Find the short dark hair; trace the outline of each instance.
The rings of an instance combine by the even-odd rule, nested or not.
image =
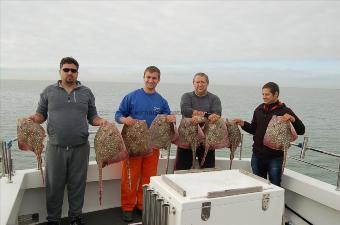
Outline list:
[[[279,88],[278,84],[277,84],[273,82],[269,82],[267,83],[264,85],[263,85],[262,89],[267,88],[268,88],[273,95],[275,95],[276,91],[279,96]]]
[[[79,63],[72,57],[65,57],[61,59],[60,64],[60,70],[64,64],[72,64],[76,65],[77,69],[79,69]]]
[[[158,74],[158,79],[160,79],[160,75],[161,75],[160,69],[155,66],[149,66],[145,69],[144,74],[145,77],[145,73],[148,72],[152,73],[157,72]]]
[[[199,72],[195,74],[193,80],[193,84],[194,82],[196,77],[199,76],[204,77],[206,80],[208,85],[209,83],[209,79],[207,74],[206,76],[206,74],[202,72]]]

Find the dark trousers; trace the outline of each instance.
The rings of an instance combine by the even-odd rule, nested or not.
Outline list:
[[[270,182],[278,186],[280,186],[281,182],[282,172],[283,157],[267,158],[258,157],[253,152],[251,160],[251,164],[252,170],[254,174],[266,179],[267,179],[267,174],[268,174]]]
[[[178,147],[177,149],[175,166],[174,170],[186,170],[191,168],[192,166],[192,154],[193,154],[191,149],[186,149]],[[202,167],[200,168],[214,168],[215,166],[215,150],[209,150],[206,157],[205,161]],[[196,157],[194,157],[198,159],[199,164],[201,164],[202,159],[204,155],[204,147],[202,144],[197,148],[196,153]]]
[[[86,183],[90,146],[88,142],[87,143],[74,147],[67,148],[47,143],[46,150],[46,196],[47,220],[52,221],[59,221],[61,217],[65,186],[67,187],[69,207],[68,216],[71,218],[81,215],[83,206]]]

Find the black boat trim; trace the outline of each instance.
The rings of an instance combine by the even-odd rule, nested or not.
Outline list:
[[[310,225],[314,225],[312,223],[298,213],[287,205],[288,204],[285,204],[285,208],[287,208],[289,210],[305,222],[309,224]]]

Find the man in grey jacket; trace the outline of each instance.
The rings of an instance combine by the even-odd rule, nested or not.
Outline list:
[[[183,94],[180,102],[181,113],[183,117],[192,118],[192,122],[197,124],[198,122],[195,116],[203,116],[207,117],[211,121],[216,121],[221,115],[222,111],[221,102],[219,97],[207,91],[209,80],[208,76],[204,73],[198,73],[194,75],[193,81],[194,91]],[[178,147],[176,157],[175,170],[179,170],[190,169],[192,165],[192,155],[193,153],[191,149],[185,149]],[[215,168],[215,150],[210,150],[207,155],[204,164],[202,168]],[[204,146],[200,144],[196,151],[196,157],[198,158],[200,165],[204,154]]]
[[[77,80],[79,65],[75,58],[67,57],[61,60],[59,73],[60,73],[61,80],[49,86],[41,93],[38,107],[35,114],[28,118],[37,123],[42,123],[47,119],[47,126],[48,140],[46,148],[46,196],[47,216],[48,224],[60,224],[65,185],[67,185],[69,208],[68,214],[72,225],[84,224],[81,216],[84,199],[85,190],[90,147],[88,140],[89,133],[88,131],[89,123],[94,126],[104,125],[108,122],[97,115],[94,96],[89,88],[85,87]]]

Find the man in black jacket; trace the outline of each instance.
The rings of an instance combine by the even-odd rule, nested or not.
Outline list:
[[[294,112],[283,103],[278,100],[279,92],[279,86],[273,82],[268,82],[262,88],[262,96],[264,103],[261,104],[255,109],[251,123],[249,123],[238,118],[233,120],[235,122],[242,127],[243,130],[253,135],[253,152],[251,162],[253,173],[266,179],[267,179],[267,173],[272,184],[280,186],[282,173],[283,155],[283,151],[278,151],[265,146],[264,147],[263,140],[267,127],[273,115],[282,116],[284,121],[290,121],[295,129],[298,135],[303,135],[305,132],[305,127],[301,120],[296,116]]]

